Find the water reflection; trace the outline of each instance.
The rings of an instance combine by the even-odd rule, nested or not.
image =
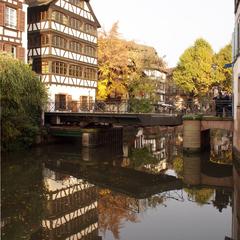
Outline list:
[[[219,158],[215,150],[222,146],[231,148],[231,134],[212,133],[212,145],[211,152],[203,155],[182,155],[182,133],[181,128],[154,128],[124,129],[123,139],[116,144],[99,148],[81,148],[79,142],[62,145],[53,145],[32,152],[9,156],[5,156],[2,165],[2,239],[71,239],[157,239],[161,238],[166,239],[222,239],[226,236],[231,236],[231,215],[233,219],[233,234],[236,240],[239,233],[239,168],[235,167],[233,176],[229,158],[226,162],[226,156]],[[222,139],[222,145],[217,141],[213,139]]]

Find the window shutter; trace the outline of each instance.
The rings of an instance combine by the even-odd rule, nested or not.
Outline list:
[[[4,44],[4,51],[12,53],[11,52],[11,47],[13,47],[9,44]]]
[[[25,49],[21,47],[17,47],[17,58],[25,62]]]
[[[5,4],[4,3],[0,3],[0,26],[4,26],[4,21],[5,23],[4,19],[5,9]]]
[[[18,10],[17,15],[17,19],[18,17],[17,22],[18,30],[24,32],[25,30],[25,12],[21,11],[23,10]]]
[[[3,44],[4,43],[0,42],[0,51],[3,51]]]
[[[5,22],[5,4],[4,3],[0,3],[0,26],[4,26]]]
[[[72,110],[72,97],[73,96],[69,95],[67,97],[67,106],[68,110]]]
[[[59,94],[55,94],[55,110],[59,110],[60,108],[60,95]]]

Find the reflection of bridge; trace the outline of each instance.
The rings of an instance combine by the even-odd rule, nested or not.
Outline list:
[[[137,171],[133,169],[103,165],[92,167],[84,167],[79,164],[70,164],[67,162],[62,161],[57,163],[50,161],[46,163],[46,167],[57,172],[71,175],[77,178],[84,179],[91,183],[103,188],[107,188],[116,192],[122,193],[135,198],[139,199],[146,198],[154,194],[182,188],[182,181],[173,176],[163,175],[156,175],[144,172]]]
[[[232,166],[230,165],[214,163],[209,160],[210,158],[209,154],[210,153],[202,155],[196,154],[184,155],[183,162],[184,160],[184,182],[189,185],[201,185],[209,187],[210,186],[214,187],[231,188],[233,187]]]
[[[104,164],[95,162],[92,166],[89,162],[80,161],[70,162],[62,160],[53,161],[49,158],[46,162],[46,167],[55,171],[70,175],[87,181],[100,187],[106,188],[139,199],[146,198],[158,193],[185,188],[196,187],[218,188],[218,187],[230,189],[232,188],[232,175],[231,166],[221,166],[217,164],[213,166],[205,163],[201,166],[201,158],[199,155],[196,157],[184,157],[184,177],[183,181],[175,177],[164,174],[154,174],[143,172],[128,168],[114,166],[109,162]],[[221,170],[217,176],[215,173],[215,169],[217,168]]]

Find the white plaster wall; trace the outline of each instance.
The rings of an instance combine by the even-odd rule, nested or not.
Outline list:
[[[71,86],[52,85],[48,87],[49,97],[49,101],[54,102],[55,102],[55,94],[64,94],[71,95],[73,101],[80,101],[80,96],[89,96],[93,97],[93,102],[95,99],[96,93],[96,89],[86,88],[73,87]]]
[[[22,47],[25,48],[25,62],[27,62],[27,42],[28,44],[27,35],[27,12],[28,6],[27,4],[23,4],[23,9],[22,9],[25,13],[25,32],[22,33]]]

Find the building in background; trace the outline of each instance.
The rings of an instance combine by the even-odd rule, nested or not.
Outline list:
[[[173,74],[174,68],[171,68],[167,70],[166,89],[166,94],[165,92],[166,100],[166,104],[168,104],[174,106],[177,110],[181,110],[186,106],[186,102],[188,97],[186,92],[178,86],[176,84],[173,80]]]
[[[153,98],[155,99],[155,103],[159,105],[163,104],[165,103],[166,85],[165,87],[166,82],[166,78],[167,72],[165,69],[161,68],[145,68],[143,72],[149,79],[150,80],[154,82],[155,89]]]
[[[74,111],[92,110],[92,103],[95,99],[97,87],[97,29],[100,25],[90,5],[89,0],[26,0],[29,5],[28,12],[28,59],[31,64],[33,69],[40,77],[43,82],[48,86],[51,105],[49,110]]]
[[[25,62],[27,61],[27,6],[24,2],[24,0],[1,0],[0,3],[0,51],[9,52],[12,56]]]
[[[233,173],[234,173],[234,185],[233,208],[233,240],[240,240],[240,205],[239,207],[240,199],[240,143],[240,0],[235,0],[235,27],[233,39],[233,82],[234,104],[234,139],[233,143],[234,147],[234,158],[236,162]]]

